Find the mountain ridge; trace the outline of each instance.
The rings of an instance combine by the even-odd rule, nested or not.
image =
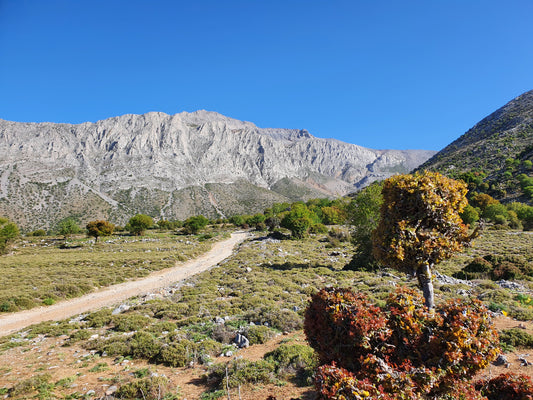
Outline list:
[[[471,182],[471,189],[488,193],[499,199],[530,201],[521,192],[518,174],[532,174],[529,164],[533,159],[533,89],[516,97],[483,119],[458,138],[417,168],[417,170],[429,169],[439,171],[455,177],[460,177],[471,172],[478,175],[475,179],[478,183]]]
[[[316,138],[304,129],[258,128],[255,124],[230,118],[215,112],[201,110],[192,113],[184,112],[172,115],[160,112],[129,114],[81,124],[16,122],[0,120],[0,214],[8,216],[27,228],[51,227],[59,220],[74,213],[82,223],[88,218],[112,218],[122,223],[135,213],[144,212],[157,218],[180,219],[199,213],[211,216],[260,211],[273,202],[303,200],[310,197],[340,196],[355,190],[375,180],[384,178],[395,172],[408,172],[435,152],[420,150],[374,150],[332,139]],[[236,196],[243,198],[234,205],[228,195],[228,188],[222,185],[231,185]],[[276,189],[284,179],[283,191],[279,194]],[[251,200],[246,200],[242,194],[247,194]]]

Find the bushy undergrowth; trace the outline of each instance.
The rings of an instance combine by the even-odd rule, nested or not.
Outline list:
[[[510,280],[523,279],[529,277],[533,277],[533,263],[529,262],[523,257],[512,255],[487,255],[483,257],[477,257],[468,264],[460,271],[454,274],[456,278],[465,279],[475,279]]]

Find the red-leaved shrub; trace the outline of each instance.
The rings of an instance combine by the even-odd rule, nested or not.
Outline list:
[[[433,311],[425,307],[423,298],[412,290],[401,289],[390,295],[385,306],[381,308],[374,305],[362,294],[355,294],[348,290],[327,288],[320,291],[313,298],[306,312],[305,331],[308,341],[318,354],[322,365],[316,375],[315,384],[322,399],[358,399],[363,397],[390,399],[419,399],[445,396],[450,399],[461,398],[471,400],[484,398],[467,381],[478,371],[486,367],[499,354],[497,334],[486,309],[478,300],[450,301],[439,306]]]
[[[490,400],[533,400],[533,382],[530,377],[523,375],[514,375],[507,372],[487,381],[480,381],[476,383],[476,388]]]

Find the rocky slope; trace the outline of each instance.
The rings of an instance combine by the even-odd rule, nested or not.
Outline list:
[[[7,215],[25,229],[49,228],[66,216],[75,216],[83,223],[90,219],[107,218],[121,224],[137,212],[147,213],[156,218],[181,219],[200,213],[211,216],[259,211],[274,202],[343,195],[355,190],[374,180],[383,178],[395,172],[407,172],[429,158],[434,152],[416,151],[373,150],[338,141],[315,138],[304,130],[262,129],[249,122],[238,121],[213,112],[199,111],[172,115],[155,112],[139,115],[125,115],[96,122],[76,125],[47,123],[22,123],[0,120],[0,215]]]
[[[525,173],[531,176],[533,172],[529,166],[533,158],[533,91],[529,91],[512,100],[502,107],[482,120],[460,137],[419,167],[420,170],[425,169],[438,170],[451,176],[459,176],[463,173],[472,171],[481,172],[484,182],[475,186],[476,190],[487,192],[498,198],[516,199],[524,201],[531,201],[523,196],[516,178],[519,174]]]

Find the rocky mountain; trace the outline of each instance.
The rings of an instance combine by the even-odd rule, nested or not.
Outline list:
[[[531,163],[533,159],[533,90],[521,95],[512,100],[499,109],[482,120],[460,137],[420,166],[419,170],[426,169],[437,170],[452,176],[465,178],[471,182],[471,188],[480,191],[486,192],[500,199],[531,201],[523,195],[518,177],[521,173],[531,176],[532,172]]]
[[[344,195],[378,179],[385,178],[394,172],[408,172],[435,153],[430,151],[373,150],[335,140],[315,138],[304,130],[262,129],[249,122],[238,121],[213,112],[199,111],[172,115],[156,112],[139,115],[125,115],[95,122],[79,124],[23,123],[0,120],[0,214],[9,217],[25,229],[49,228],[66,216],[75,216],[83,223],[90,219],[105,218],[121,224],[138,211],[157,218],[182,219],[199,213],[212,217],[260,211],[275,202]]]

